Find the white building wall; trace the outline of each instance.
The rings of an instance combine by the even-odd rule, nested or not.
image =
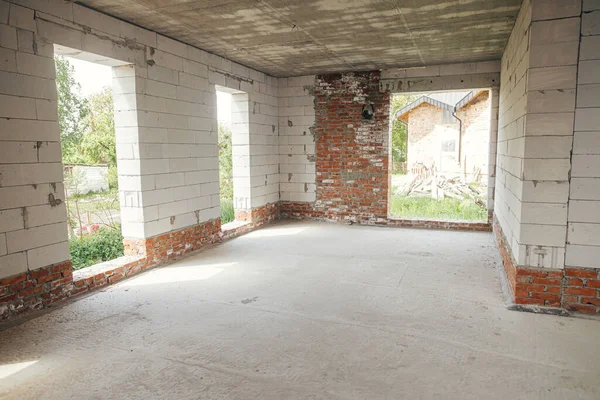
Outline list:
[[[279,79],[279,119],[278,123],[279,137],[279,162],[281,201],[302,202],[315,202],[316,196],[315,139],[311,130],[315,122],[314,97],[312,93],[316,76],[305,76]]]
[[[534,267],[563,268],[564,264],[569,186],[569,175],[571,167],[570,154],[572,148],[581,3],[577,0],[562,2],[546,0],[525,0],[503,57],[500,100],[496,201],[496,215],[509,244],[518,265]]]
[[[220,217],[219,200],[216,96],[215,84],[246,92],[251,105],[250,116],[249,164],[251,180],[250,199],[252,208],[278,201],[277,79],[192,47],[70,2],[22,0],[11,2],[0,0],[0,167],[3,179],[0,191],[0,277],[69,260],[59,129],[57,119],[57,101],[54,65],[54,44],[63,52],[73,49],[85,52],[77,56],[113,66],[113,83],[119,178],[124,236],[134,238],[146,238]]]
[[[577,83],[577,93],[570,191],[568,213],[568,231],[566,251],[566,266],[574,267],[600,268],[600,1],[584,0],[581,28],[581,47],[579,55],[579,65]]]

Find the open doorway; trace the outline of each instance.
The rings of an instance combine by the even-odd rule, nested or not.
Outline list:
[[[392,96],[391,119],[391,176],[389,213],[391,218],[408,218],[465,221],[486,221],[488,217],[486,205],[487,196],[491,113],[491,91],[487,89],[404,94]]]
[[[74,270],[81,269],[123,256],[124,249],[121,225],[118,183],[116,141],[112,84],[112,66],[103,65],[81,59],[81,52],[55,45],[55,61],[58,98],[58,108],[65,191],[70,254]]]
[[[216,85],[217,97],[219,160],[220,192],[221,222],[225,230],[232,228],[249,221],[250,199],[250,163],[249,142],[250,138],[249,131],[249,104],[248,93]]]

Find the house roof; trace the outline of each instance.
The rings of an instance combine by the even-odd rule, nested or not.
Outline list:
[[[396,112],[396,118],[401,119],[408,113],[415,108],[424,103],[427,103],[437,107],[451,112],[455,112],[464,106],[473,98],[483,90],[475,90],[473,91],[436,92],[438,93],[425,94]]]

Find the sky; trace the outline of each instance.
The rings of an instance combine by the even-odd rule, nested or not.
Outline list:
[[[97,92],[101,91],[104,86],[111,86],[112,74],[111,67],[106,66],[73,58],[68,58],[68,61],[73,65],[75,72],[75,78],[81,86],[81,94],[86,97]],[[231,118],[231,94],[222,92],[217,92],[217,110],[219,122],[230,124]]]

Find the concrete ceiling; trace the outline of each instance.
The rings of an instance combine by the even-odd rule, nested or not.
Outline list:
[[[333,72],[419,66],[500,59],[523,0],[84,0],[79,3],[272,75],[280,77]]]

